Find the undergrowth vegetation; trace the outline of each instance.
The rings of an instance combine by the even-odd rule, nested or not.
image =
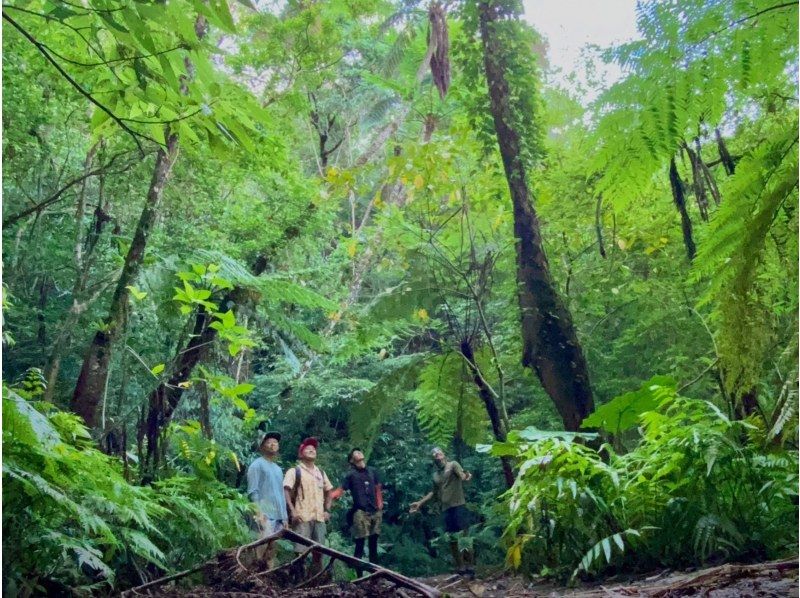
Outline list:
[[[142,572],[189,566],[221,550],[248,540],[247,518],[251,508],[238,492],[218,482],[177,475],[144,487],[129,483],[121,462],[97,449],[84,425],[74,415],[60,411],[48,403],[28,400],[12,389],[3,386],[3,516],[4,574],[10,595],[57,594],[71,591],[82,594],[141,583]]]
[[[514,567],[566,577],[621,568],[647,570],[657,566],[679,567],[735,559],[768,559],[786,555],[796,549],[798,506],[798,454],[767,445],[765,431],[753,420],[731,420],[712,403],[680,396],[670,381],[656,377],[634,394],[636,403],[624,394],[604,406],[603,420],[594,414],[583,424],[619,433],[618,421],[625,419],[642,434],[628,451],[620,453],[609,442],[593,449],[599,435],[545,432],[532,428],[510,433],[507,442],[485,447],[496,455],[510,455],[521,461],[519,477],[505,498],[511,515],[504,536],[511,545],[506,558]]]
[[[642,0],[629,3],[636,36],[604,49],[585,47],[586,68],[567,74],[557,69],[560,41],[544,39],[520,0],[263,0],[10,0],[3,5],[2,275],[4,595],[104,594],[155,580],[254,537],[246,476],[259,430],[281,432],[280,468],[292,468],[299,443],[309,435],[319,439],[319,464],[336,486],[348,469],[348,451],[359,446],[385,482],[380,564],[418,577],[447,571],[448,540],[437,508],[409,514],[409,505],[430,491],[434,444],[474,475],[465,493],[480,574],[503,568],[567,580],[661,567],[771,558],[796,550],[798,435],[798,6],[781,0]],[[346,500],[333,509],[330,540],[350,551]],[[603,1],[589,7],[607,18]]]

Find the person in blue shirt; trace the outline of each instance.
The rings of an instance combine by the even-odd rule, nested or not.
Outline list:
[[[258,512],[256,518],[262,539],[288,526],[287,510],[283,486],[283,473],[280,467],[275,462],[279,454],[281,433],[271,431],[265,433],[261,431],[258,444],[261,455],[251,463],[247,470],[248,498],[256,505]],[[265,560],[269,569],[274,568],[277,541],[270,544],[258,547],[256,557]]]

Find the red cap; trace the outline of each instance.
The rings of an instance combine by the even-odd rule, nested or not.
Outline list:
[[[317,439],[313,437],[309,437],[304,440],[300,445],[298,451],[298,458],[302,457],[302,453],[305,448],[310,445],[317,449],[319,445],[319,443]]]

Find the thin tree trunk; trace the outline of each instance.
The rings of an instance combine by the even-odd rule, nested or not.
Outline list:
[[[189,379],[194,368],[205,356],[217,335],[217,329],[207,327],[211,320],[208,313],[202,307],[195,317],[195,323],[191,337],[186,347],[178,353],[169,381],[160,384],[151,392],[148,398],[147,416],[143,419],[144,432],[143,436],[147,441],[146,455],[143,464],[143,471],[155,469],[160,461],[158,448],[161,434],[169,423],[174,412],[177,407],[185,389],[185,384]]]
[[[598,246],[598,250],[602,258],[606,258],[607,256],[604,244],[602,225],[602,195],[599,195],[597,199],[595,213],[595,228]]]
[[[49,275],[45,274],[42,278],[39,284],[39,297],[37,313],[37,320],[38,324],[37,333],[37,340],[44,350],[46,350],[47,344],[47,340],[45,312],[47,302],[51,288],[51,281]]]
[[[718,187],[708,166],[700,159],[699,165],[705,178],[708,187],[716,206],[719,206],[721,202],[721,195]]]
[[[674,157],[670,160],[669,174],[669,178],[672,190],[673,198],[676,207],[680,215],[684,242],[689,260],[693,260],[696,254],[696,247],[693,238],[691,220],[687,211],[684,192],[682,183],[678,173]]]
[[[180,402],[194,369],[208,354],[217,336],[217,330],[208,326],[211,322],[209,314],[202,308],[196,315],[192,333],[185,348],[180,348],[173,361],[172,373],[168,381],[160,384],[149,394],[146,415],[140,419],[138,438],[147,439],[147,447],[143,462],[143,470],[146,476],[151,475],[159,465],[161,452],[159,449],[162,432],[168,425]],[[232,309],[250,299],[248,290],[238,287],[228,293],[220,302],[221,307]],[[211,438],[212,434],[208,404],[207,388],[200,394],[201,426],[206,437]],[[263,273],[267,265],[267,260],[259,257],[253,269],[253,275],[258,276]]]
[[[84,251],[84,242],[83,221],[85,216],[87,179],[83,178],[76,206],[75,219],[76,232],[75,230],[74,254],[76,274],[72,290],[72,296],[73,302],[56,335],[44,369],[46,384],[43,400],[51,402],[53,398],[60,368],[61,361],[78,323],[80,316],[99,293],[92,298],[79,302],[79,297],[85,292],[89,274],[89,259],[94,249],[93,245]],[[87,153],[84,169],[88,172],[97,150],[102,142],[98,141]]]
[[[522,364],[534,370],[562,418],[566,430],[578,430],[583,419],[593,410],[593,401],[586,362],[570,314],[558,293],[552,279],[547,258],[544,251],[538,217],[533,207],[527,181],[526,169],[521,157],[521,146],[519,134],[513,127],[513,108],[504,59],[506,52],[495,28],[504,24],[498,5],[483,1],[479,3],[480,29],[484,52],[484,64],[495,128],[514,210],[514,226],[516,239],[518,296],[520,306],[523,349]]]
[[[460,350],[466,361],[471,374],[478,390],[479,395],[484,404],[491,423],[493,434],[497,441],[502,442],[506,441],[507,430],[506,430],[493,394],[487,385],[477,366],[472,346],[469,339],[463,339],[460,344]],[[511,488],[514,482],[514,476],[509,456],[501,457],[504,479],[507,487]]]
[[[84,359],[72,398],[71,410],[81,416],[89,427],[94,427],[96,423],[96,410],[104,390],[114,346],[127,322],[127,308],[130,292],[128,287],[134,283],[142,264],[149,235],[157,216],[164,190],[177,155],[178,145],[177,135],[168,133],[165,147],[158,151],[148,194],[130,247],[126,256],[123,268],[102,330],[97,331],[85,354]]]
[[[703,172],[700,164],[701,158],[698,152],[693,151],[687,144],[683,145],[689,157],[692,171],[692,185],[695,197],[701,217],[704,221],[708,221],[709,217],[708,212],[708,203],[705,191]]]
[[[213,439],[213,431],[211,423],[209,394],[207,382],[204,382],[201,390],[200,391],[200,420],[201,428],[205,437],[210,440]]]
[[[735,162],[728,150],[724,140],[718,128],[716,128],[715,133],[720,161],[721,161],[726,172],[729,176],[735,174]]]

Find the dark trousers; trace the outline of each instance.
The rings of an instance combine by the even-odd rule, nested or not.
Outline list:
[[[355,547],[354,556],[361,560],[364,556],[365,540],[368,540],[369,556],[369,562],[373,563],[377,563],[378,541],[378,535],[371,535],[366,538],[361,538],[355,539]],[[361,577],[362,572],[358,570],[358,577]]]

